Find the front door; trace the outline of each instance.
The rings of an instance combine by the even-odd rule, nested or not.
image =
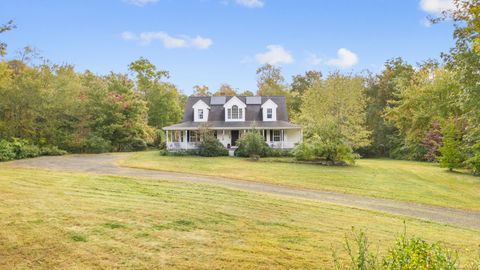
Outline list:
[[[231,146],[236,146],[236,142],[239,138],[239,131],[237,130],[231,130]]]

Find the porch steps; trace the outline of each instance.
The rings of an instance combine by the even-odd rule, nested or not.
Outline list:
[[[229,149],[228,152],[230,157],[233,157],[234,155],[234,153],[236,149]]]

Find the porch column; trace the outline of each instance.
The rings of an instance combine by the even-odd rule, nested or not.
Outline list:
[[[167,145],[169,141],[169,135],[168,137],[169,132],[170,131],[166,130],[166,141]]]
[[[184,133],[184,148],[187,149],[188,149],[188,143],[187,130],[185,130]]]
[[[283,150],[284,146],[284,131],[282,128],[281,133],[281,147]]]

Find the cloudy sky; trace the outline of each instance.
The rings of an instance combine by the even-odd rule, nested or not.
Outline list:
[[[240,90],[256,90],[256,68],[265,63],[270,63],[281,67],[287,80],[293,75],[312,69],[327,73],[336,70],[343,72],[380,71],[385,60],[399,56],[414,64],[430,58],[439,59],[440,52],[446,52],[453,45],[451,22],[431,26],[426,18],[451,7],[449,0],[234,0],[56,0],[0,0],[0,24],[12,18],[19,28],[1,35],[0,39],[10,44],[8,58],[15,58],[15,51],[27,45],[33,46],[54,63],[71,63],[80,71],[89,69],[96,73],[104,74],[110,71],[127,72],[127,64],[143,55],[160,68],[170,71],[172,81],[188,95],[196,84],[208,85],[214,91],[223,83],[227,83]]]

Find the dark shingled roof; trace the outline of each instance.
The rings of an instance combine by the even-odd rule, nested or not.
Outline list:
[[[183,122],[181,123],[163,128],[166,130],[177,129],[194,129],[201,125],[207,124],[212,129],[236,128],[241,129],[250,128],[254,121],[258,128],[267,128],[298,129],[300,126],[289,123],[285,97],[281,96],[261,96],[261,104],[247,104],[245,96],[237,96],[240,100],[246,104],[245,122],[225,122],[225,110],[222,104],[211,104],[211,97],[189,97],[185,106]],[[277,110],[277,121],[263,122],[262,119],[262,114],[261,105],[265,103],[269,98],[278,105]],[[206,123],[193,122],[194,115],[194,111],[192,107],[199,100],[204,101],[210,108],[208,119]],[[226,97],[226,102],[228,102],[232,97]]]
[[[165,130],[194,130],[206,125],[209,128],[214,130],[217,129],[249,129],[255,124],[256,128],[261,129],[298,129],[302,127],[285,121],[273,121],[265,122],[261,121],[259,122],[255,121],[235,122],[216,121],[202,122],[196,122],[188,121],[162,128]]]

